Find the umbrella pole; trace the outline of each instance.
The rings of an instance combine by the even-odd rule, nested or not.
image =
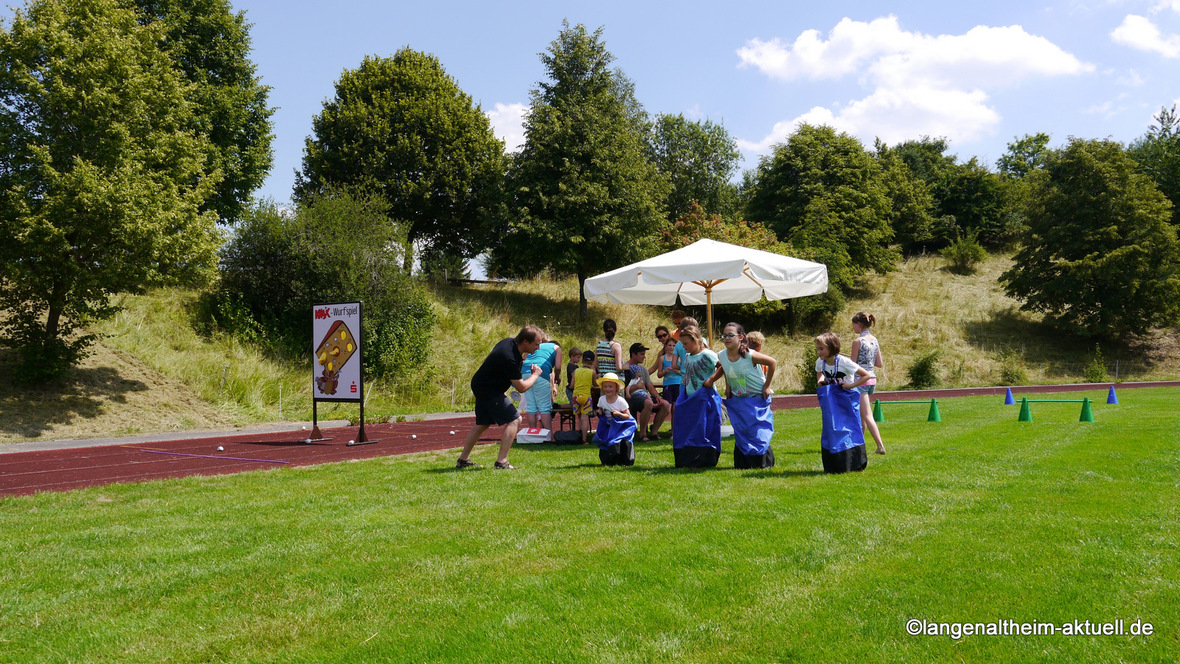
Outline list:
[[[712,348],[712,342],[713,322],[711,297],[712,283],[706,286],[707,308],[707,339],[711,348]]]

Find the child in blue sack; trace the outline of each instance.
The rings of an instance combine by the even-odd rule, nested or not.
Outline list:
[[[869,381],[871,374],[847,357],[839,355],[840,341],[835,334],[828,332],[815,338],[815,346],[818,357],[815,368],[817,376],[817,397],[820,403],[823,423],[821,435],[821,454],[825,473],[842,473],[852,471],[861,472],[868,466],[860,413],[860,394],[857,388]]]
[[[676,467],[711,468],[717,465],[721,448],[721,427],[720,423],[721,401],[710,380],[718,365],[717,355],[706,347],[699,328],[690,325],[681,329],[680,344],[686,353],[682,365],[683,385],[674,413],[673,436],[673,448]]]
[[[770,386],[777,364],[775,359],[748,348],[744,327],[737,323],[729,323],[723,329],[722,339],[726,350],[719,355],[719,365],[706,384],[711,385],[724,376],[726,380],[726,398],[724,402],[734,429],[735,440],[734,468],[769,468],[774,466],[774,455],[770,445],[774,432],[774,422],[770,399],[772,392]]]
[[[633,465],[635,456],[634,441],[636,430],[636,423],[630,412],[627,400],[621,393],[625,384],[614,372],[608,372],[598,379],[598,385],[602,392],[598,404],[600,415],[599,423],[595,435],[600,451],[599,456],[603,465]]]

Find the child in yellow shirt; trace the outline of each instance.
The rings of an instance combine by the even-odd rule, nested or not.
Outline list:
[[[591,392],[596,385],[595,371],[592,367],[596,358],[594,351],[588,350],[582,353],[582,366],[574,370],[573,374],[571,408],[577,430],[582,433],[583,444],[588,444],[590,432],[590,415],[594,408]]]

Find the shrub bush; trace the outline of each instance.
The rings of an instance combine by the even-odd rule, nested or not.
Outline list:
[[[941,352],[938,348],[921,354],[916,357],[907,370],[907,375],[909,379],[909,387],[913,389],[926,389],[934,387],[940,384],[941,380],[938,362]]]
[[[802,362],[797,366],[798,374],[802,387],[803,394],[815,394],[817,391],[818,383],[816,375],[815,366],[818,359],[818,355],[813,343],[809,343],[805,346]]]
[[[1000,363],[999,384],[1007,386],[1022,385],[1028,382],[1028,377],[1023,354],[1010,347],[1001,351],[999,357]]]
[[[1090,362],[1086,367],[1084,371],[1084,377],[1087,383],[1102,383],[1109,382],[1110,379],[1100,347],[1096,345],[1094,354]]]
[[[310,347],[311,309],[315,303],[363,301],[364,370],[370,375],[397,376],[424,362],[429,354],[429,336],[436,318],[427,295],[418,281],[402,272],[400,250],[405,236],[387,219],[387,206],[379,196],[332,193],[309,200],[292,214],[278,209],[271,201],[257,205],[245,217],[234,238],[223,248],[220,287],[204,301],[203,312],[218,326],[246,339],[284,346],[290,352],[301,353]]]
[[[971,231],[958,238],[939,252],[948,263],[948,269],[954,273],[964,275],[973,273],[976,265],[986,259],[987,251],[978,241],[977,232]]]

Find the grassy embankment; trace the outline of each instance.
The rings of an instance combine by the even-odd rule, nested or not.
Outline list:
[[[126,310],[93,330],[105,336],[94,356],[64,385],[45,390],[15,390],[0,366],[0,405],[9,416],[0,421],[0,442],[39,438],[80,437],[230,426],[272,421],[310,419],[310,360],[277,357],[226,336],[203,337],[193,330],[191,306],[197,295],[188,291],[164,290],[118,300]],[[991,257],[974,276],[957,276],[943,269],[940,257],[919,257],[903,262],[895,273],[864,277],[834,331],[851,341],[847,320],[859,309],[875,313],[887,361],[882,376],[884,389],[900,388],[907,380],[905,371],[916,356],[934,347],[943,350],[939,368],[946,386],[1000,385],[1001,351],[1021,352],[1029,383],[1080,382],[1094,346],[1048,329],[1003,294],[995,279],[1011,262],[1007,257]],[[578,322],[576,281],[533,280],[503,286],[433,287],[440,320],[434,336],[421,342],[432,346],[432,363],[416,376],[398,382],[379,380],[368,384],[366,413],[371,419],[470,408],[468,380],[492,344],[530,322],[544,327],[566,347],[593,344],[603,317],[613,317],[619,324],[619,341],[653,343],[652,329],[667,320],[668,308],[592,304],[590,320]],[[1126,380],[1180,378],[1180,344],[1171,330],[1126,348],[1102,348],[1111,376]],[[815,329],[790,336],[771,329],[766,350],[780,361],[774,388],[782,394],[800,389],[796,369]],[[323,404],[319,412],[322,419],[356,418],[356,406]]]

